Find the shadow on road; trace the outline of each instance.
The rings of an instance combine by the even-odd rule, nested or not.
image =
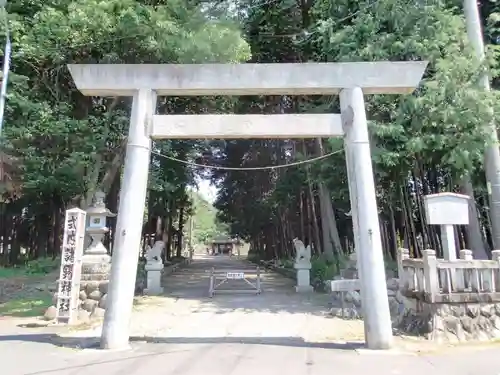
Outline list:
[[[363,348],[365,344],[358,342],[322,342],[320,343],[308,342],[299,337],[141,337],[130,337],[130,343],[144,343],[173,344],[177,345],[184,344],[231,344],[254,345],[266,345],[305,348],[314,348],[344,350],[353,350]],[[41,333],[39,334],[26,334],[6,335],[0,336],[0,342],[24,342],[24,341],[37,343],[50,344],[61,347],[80,349],[94,349],[99,348],[100,337],[65,337],[50,333]]]

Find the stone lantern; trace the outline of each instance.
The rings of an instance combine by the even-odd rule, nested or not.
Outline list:
[[[82,258],[82,269],[80,289],[81,311],[90,314],[90,317],[95,317],[99,318],[103,316],[106,303],[111,265],[111,257],[108,252],[102,241],[109,229],[106,225],[107,218],[116,216],[106,208],[104,201],[106,195],[102,192],[96,192],[94,196],[94,201],[91,207],[86,211],[88,219],[88,224],[86,230],[91,239],[89,246],[84,250],[84,254]]]
[[[93,205],[87,210],[88,224],[86,231],[91,238],[90,246],[85,250],[85,254],[107,254],[107,250],[102,243],[103,236],[110,230],[106,225],[107,217],[112,217],[117,216],[108,210],[104,203],[105,194],[101,192],[95,192],[95,199]]]

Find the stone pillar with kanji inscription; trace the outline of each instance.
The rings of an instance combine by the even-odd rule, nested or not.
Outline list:
[[[111,262],[111,257],[108,252],[102,241],[109,229],[106,225],[107,218],[116,216],[107,209],[104,202],[105,196],[103,192],[99,191],[95,193],[92,206],[86,211],[88,219],[88,225],[86,231],[91,239],[89,246],[85,249],[82,261],[82,270],[79,296],[80,302],[80,311],[79,315],[83,320],[87,314],[89,318],[103,318],[106,305],[107,295]]]
[[[79,319],[78,314],[80,283],[82,260],[83,248],[85,231],[86,215],[85,211],[75,208],[66,211],[64,234],[63,243],[61,254],[61,267],[57,290],[53,299],[54,305],[49,307],[45,314],[45,318],[49,320],[55,319],[57,323],[66,324],[73,324],[77,323]]]

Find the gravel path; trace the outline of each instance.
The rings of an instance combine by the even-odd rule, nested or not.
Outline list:
[[[131,335],[134,339],[161,342],[192,342],[201,337],[206,342],[208,338],[214,341],[229,340],[238,342],[275,341],[279,338],[290,340],[302,340],[306,342],[345,341],[363,341],[363,323],[358,320],[341,320],[328,316],[328,296],[316,294],[297,294],[293,287],[293,281],[271,272],[262,272],[262,294],[217,294],[212,298],[208,297],[209,271],[212,267],[227,270],[256,268],[248,262],[226,257],[199,256],[187,267],[181,269],[163,279],[164,292],[162,296],[138,298],[131,324]],[[79,333],[79,335],[100,336],[100,329]]]

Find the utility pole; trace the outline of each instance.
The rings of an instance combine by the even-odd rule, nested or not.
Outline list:
[[[4,54],[3,68],[2,77],[2,81],[0,91],[0,137],[1,139],[3,125],[7,86],[8,82],[8,77],[10,69],[11,46],[9,25],[8,24],[8,16],[6,8],[6,0],[0,0],[0,7],[3,15],[5,31],[6,39]]]
[[[485,125],[488,131],[490,138],[490,142],[486,147],[484,159],[489,205],[492,232],[493,248],[500,249],[500,153],[498,136],[495,123],[492,122]],[[475,52],[477,59],[482,63],[485,57],[484,48],[484,44],[477,0],[464,0],[463,4],[468,38]],[[482,89],[486,91],[490,91],[489,77],[486,71],[481,76],[479,84]]]

